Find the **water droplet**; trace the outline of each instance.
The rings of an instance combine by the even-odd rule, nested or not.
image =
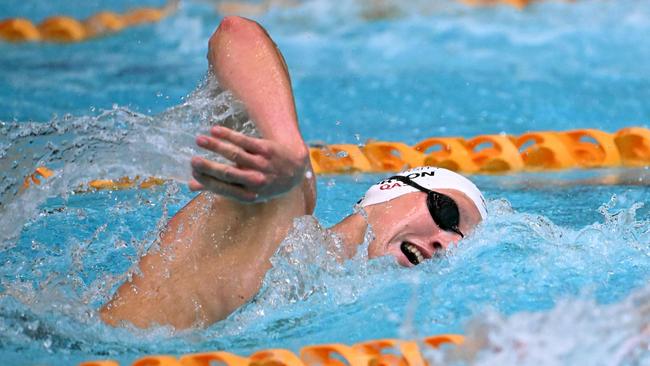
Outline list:
[[[34,320],[36,321],[28,322],[27,321],[26,328],[31,331],[35,331],[37,330],[39,325],[39,321],[38,320]]]
[[[127,247],[128,246],[126,242],[122,240],[118,239],[119,240],[116,240],[114,244],[114,248],[118,249],[122,249]]]
[[[156,93],[156,97],[162,97],[163,95],[164,94],[160,91],[159,91],[157,92]]]
[[[336,153],[336,156],[340,158],[344,158],[348,156],[348,153],[344,151],[341,151]]]

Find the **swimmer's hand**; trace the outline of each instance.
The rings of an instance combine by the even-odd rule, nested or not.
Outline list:
[[[234,165],[223,164],[196,156],[191,161],[193,179],[189,183],[189,188],[193,191],[210,191],[241,202],[260,202],[286,193],[302,181],[308,166],[309,157],[307,148],[302,141],[292,146],[288,146],[272,140],[251,137],[221,126],[214,126],[210,132],[212,136],[201,135],[197,137],[196,142],[198,146],[221,155],[231,161]]]

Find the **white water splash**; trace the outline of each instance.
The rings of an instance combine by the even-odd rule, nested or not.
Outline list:
[[[182,104],[153,117],[136,113],[122,107],[115,107],[95,117],[75,117],[69,116],[44,123],[2,123],[0,132],[3,143],[0,152],[0,169],[3,173],[0,182],[0,236],[4,239],[0,248],[8,248],[26,221],[35,214],[36,208],[49,197],[67,196],[78,187],[93,179],[116,179],[123,176],[136,177],[154,176],[184,182],[190,177],[189,162],[192,155],[205,155],[205,152],[195,147],[194,138],[198,133],[206,133],[212,125],[222,124],[236,128],[250,134],[255,134],[253,125],[240,104],[234,100],[231,93],[222,91],[211,76]],[[25,190],[21,189],[22,181],[40,165],[54,170],[56,174],[41,185]]]

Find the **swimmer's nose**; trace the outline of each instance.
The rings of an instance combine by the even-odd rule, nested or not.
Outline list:
[[[437,252],[441,251],[445,249],[446,249],[440,242],[436,241],[433,244],[434,253]]]
[[[432,247],[433,255],[438,255],[442,253],[447,250],[448,247],[456,242],[453,238],[439,237],[435,237],[430,244],[431,249]]]

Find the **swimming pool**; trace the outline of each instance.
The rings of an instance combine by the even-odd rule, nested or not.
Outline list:
[[[4,364],[68,364],[87,359],[110,358],[128,362],[142,354],[224,349],[243,354],[262,348],[283,347],[295,350],[307,344],[357,341],[385,337],[410,338],[444,332],[461,332],[483,352],[468,364],[608,364],[623,358],[629,365],[650,363],[643,327],[650,323],[650,218],[647,204],[650,200],[648,169],[580,171],[475,177],[489,200],[490,218],[478,231],[445,257],[406,271],[388,260],[333,262],[319,252],[324,235],[313,219],[301,220],[276,257],[264,289],[257,298],[228,319],[209,328],[175,333],[163,328],[146,331],[108,328],[93,313],[155,237],[159,226],[193,196],[183,184],[171,182],[155,189],[73,194],[76,188],[88,179],[132,175],[186,178],[194,134],[214,122],[213,99],[208,86],[199,87],[206,71],[206,41],[220,18],[206,2],[184,2],[178,13],[160,23],[77,44],[0,44],[0,171],[0,239],[0,357]],[[358,2],[315,0],[290,9],[276,9],[258,19],[278,42],[290,67],[303,134],[310,143],[361,143],[370,138],[414,143],[431,136],[474,136],[478,134],[591,127],[611,131],[630,125],[649,126],[650,64],[650,4],[631,0],[538,3],[522,12],[506,7],[474,9],[443,0],[433,9],[423,1],[404,6],[395,0],[394,18],[365,20]],[[323,228],[341,219],[378,175],[320,176],[317,215]],[[155,1],[92,2],[72,7],[63,2],[25,2],[0,5],[0,17],[22,15],[36,20],[58,11],[81,18],[104,8],[119,10],[138,5],[161,5]],[[40,186],[16,195],[23,178],[39,165],[51,166],[58,174]],[[451,352],[429,354],[429,358],[452,360]]]

